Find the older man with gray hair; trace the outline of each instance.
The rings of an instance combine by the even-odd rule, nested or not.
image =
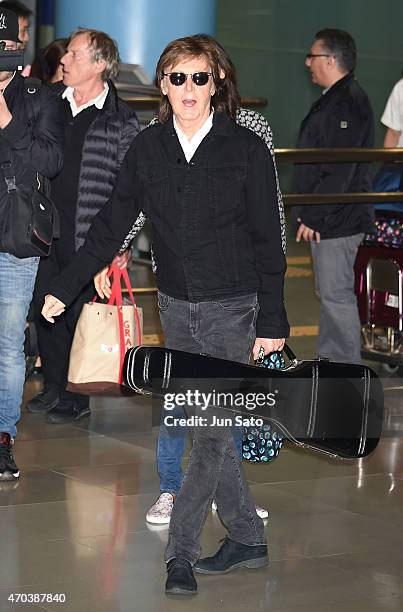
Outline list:
[[[60,215],[62,234],[50,257],[41,261],[35,293],[35,303],[41,305],[50,280],[59,274],[72,259],[76,251],[84,242],[93,218],[108,200],[127,149],[139,131],[139,124],[135,113],[118,98],[116,90],[111,80],[117,73],[119,57],[117,45],[108,35],[102,32],[88,29],[79,29],[71,36],[66,53],[62,59],[64,85],[61,96],[64,109],[65,143],[63,170],[52,184],[52,196]],[[41,392],[28,403],[28,410],[32,413],[46,414],[46,421],[53,423],[70,422],[89,415],[89,397],[66,392],[69,353],[77,320],[83,304],[93,296],[93,286],[90,282],[81,292],[70,311],[60,318],[55,326],[49,326],[39,315],[37,320],[39,347],[44,378],[44,386]],[[127,257],[123,255],[118,258],[121,266],[126,265]]]

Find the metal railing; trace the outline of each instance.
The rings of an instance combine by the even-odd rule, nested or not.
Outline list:
[[[151,96],[143,95],[145,96],[127,97],[122,98],[128,105],[135,110],[157,110],[160,102],[160,96]],[[262,97],[242,97],[241,100],[241,106],[260,108],[267,106],[267,99]]]
[[[278,163],[340,163],[386,161],[391,163],[395,161],[403,162],[403,148],[287,148],[275,148],[276,159]]]
[[[331,164],[335,163],[380,162],[398,162],[403,163],[403,148],[304,148],[298,148],[288,149],[280,148],[275,150],[277,164],[286,163],[300,164],[323,163]],[[399,192],[358,192],[360,193],[324,194],[282,194],[285,206],[304,205],[333,204],[353,204],[399,202],[403,201],[403,194]]]

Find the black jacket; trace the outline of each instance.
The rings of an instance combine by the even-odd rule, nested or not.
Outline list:
[[[0,163],[11,160],[16,174],[16,185],[36,187],[38,173],[50,179],[60,170],[62,163],[63,129],[59,103],[55,94],[46,85],[42,85],[38,93],[31,94],[39,97],[39,102],[34,104],[25,92],[24,78],[16,74],[5,90],[4,94],[7,105],[12,115],[12,120],[4,129],[0,129]],[[5,180],[0,169],[0,250],[2,250],[1,239],[3,229],[4,209],[7,194]],[[36,115],[36,106],[39,112]]]
[[[131,143],[140,130],[139,123],[135,112],[124,102],[118,97],[116,89],[112,81],[108,81],[109,91],[103,107],[90,126],[87,132],[82,150],[81,166],[77,194],[75,229],[75,249],[83,245],[93,218],[109,199],[125,155]]]
[[[313,104],[308,114],[301,124],[297,146],[303,148],[372,147],[374,142],[374,124],[373,113],[370,102],[366,94],[355,79],[354,75],[350,73],[335,84]],[[372,189],[371,172],[371,165],[367,163],[342,163],[328,164],[298,164],[295,168],[296,189],[297,193],[323,193],[368,192]],[[295,225],[298,216],[304,224],[320,233],[322,238],[334,238],[352,235],[362,232],[370,231],[372,226],[372,209],[369,205],[355,204],[341,204],[339,205],[318,205],[293,208],[292,217]]]
[[[49,291],[66,304],[70,304],[78,292],[99,269],[108,264],[119,249],[139,212],[143,210],[152,223],[157,264],[157,286],[168,295],[193,301],[203,301],[241,295],[257,291],[260,307],[257,325],[257,336],[272,338],[288,336],[289,328],[283,302],[283,285],[286,263],[282,247],[275,173],[272,158],[264,142],[248,129],[238,126],[224,115],[215,112],[213,127],[201,144],[188,165],[171,121],[147,128],[135,139],[126,156],[110,201],[95,217],[85,243],[72,263],[61,275],[61,281]]]

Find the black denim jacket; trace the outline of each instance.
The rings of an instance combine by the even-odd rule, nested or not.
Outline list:
[[[153,226],[155,252],[158,264],[157,285],[165,293],[173,297],[195,301],[217,300],[257,292],[260,308],[257,324],[257,336],[272,338],[288,336],[289,327],[283,301],[283,287],[286,264],[282,246],[275,173],[272,158],[263,141],[249,130],[236,125],[223,114],[215,113],[212,129],[202,142],[191,161],[187,163],[171,120],[148,128],[135,139],[126,156],[111,198],[94,219],[85,244],[79,251],[76,260],[61,274],[61,282],[54,284],[50,292],[68,305],[82,286],[101,268],[112,260],[140,211],[144,211]]]

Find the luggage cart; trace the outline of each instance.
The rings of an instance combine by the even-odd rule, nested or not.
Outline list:
[[[359,247],[355,267],[356,291],[362,328],[362,356],[366,359],[382,362],[392,368],[397,368],[403,364],[403,249],[399,248],[380,246],[370,246],[365,243]]]

